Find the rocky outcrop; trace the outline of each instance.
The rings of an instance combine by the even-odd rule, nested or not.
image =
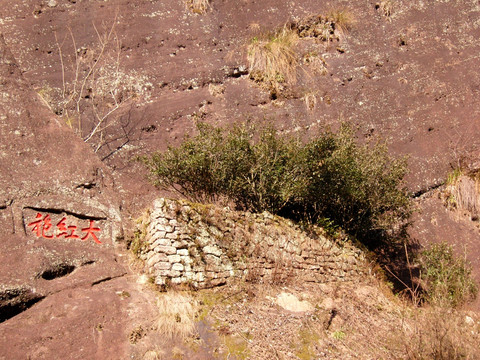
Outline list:
[[[198,288],[203,288],[224,284],[234,278],[255,282],[285,283],[302,281],[320,283],[352,280],[365,271],[364,260],[361,251],[345,242],[341,246],[323,235],[321,230],[308,234],[290,221],[268,213],[256,214],[235,212],[229,209],[164,199],[159,199],[154,202],[154,207],[142,223],[143,245],[140,250],[140,257],[145,260],[146,271],[154,277],[157,284],[163,285],[167,283],[182,284],[186,283]]]
[[[0,109],[0,139],[0,217],[4,221],[0,233],[21,235],[34,239],[53,239],[57,241],[77,239],[98,240],[105,246],[110,244],[121,235],[121,223],[118,204],[109,172],[89,147],[64,123],[52,113],[36,92],[29,88],[2,37],[0,37]]]

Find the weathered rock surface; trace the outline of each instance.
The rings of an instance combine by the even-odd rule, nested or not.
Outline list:
[[[107,169],[89,147],[52,113],[24,79],[16,62],[0,35],[0,286],[0,359],[95,359],[127,358],[143,346],[132,347],[127,336],[138,323],[149,329],[155,309],[155,298],[138,283],[128,270],[128,264],[115,244],[122,233],[118,199],[115,195],[112,178]]]
[[[118,358],[132,349],[121,332],[133,328],[134,312],[129,310],[145,295],[124,273],[128,271],[111,244],[120,233],[116,195],[121,194],[124,214],[136,216],[158,195],[145,179],[145,169],[131,158],[177,143],[185,133],[191,133],[197,120],[229,125],[232,121],[273,119],[279,131],[311,134],[318,128],[345,120],[355,123],[366,140],[377,134],[388,140],[393,153],[410,155],[408,186],[415,191],[426,191],[440,184],[451,167],[464,160],[478,165],[480,130],[478,98],[480,86],[478,67],[480,48],[480,5],[475,1],[414,2],[406,0],[353,2],[305,0],[293,2],[265,1],[211,1],[206,15],[191,14],[183,1],[0,0],[0,29],[17,62],[2,43],[0,47],[0,262],[0,358]],[[298,20],[348,6],[356,18],[354,26],[333,43],[311,41],[310,50],[325,59],[326,73],[322,76],[307,66],[299,71],[297,81],[285,98],[274,99],[249,79],[245,45],[260,32],[273,30],[292,20]],[[90,140],[97,156],[64,124],[69,121],[85,138],[98,122],[91,109],[95,90],[87,87],[79,99],[81,119],[52,116],[59,104],[58,94],[69,95],[75,75],[76,59],[82,59],[80,76],[94,62],[102,39],[115,23],[105,59],[119,59],[119,63],[101,63],[107,96],[120,82],[126,89],[120,108],[112,112],[105,127]],[[465,242],[479,276],[478,223],[447,211],[439,199],[430,196],[419,202],[421,212],[415,214],[412,236],[422,242],[448,239],[461,249]],[[165,238],[158,246],[169,246],[153,260],[156,271],[185,271],[186,265],[178,263],[188,248],[186,240]],[[218,258],[218,247],[205,248],[205,257]],[[34,221],[50,222],[53,228],[35,228]],[[122,299],[114,292],[125,290],[133,295]],[[143,301],[145,318],[154,311]],[[110,174],[99,158],[115,170]],[[108,102],[107,112],[115,108],[115,102]],[[98,235],[99,245],[90,235]],[[385,12],[384,4],[393,5]],[[77,329],[86,335],[79,338]]]

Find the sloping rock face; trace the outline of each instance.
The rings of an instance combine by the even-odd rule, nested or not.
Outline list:
[[[142,224],[144,237],[140,257],[145,260],[146,271],[153,275],[157,284],[190,284],[197,288],[204,288],[224,284],[234,279],[242,279],[254,282],[275,284],[308,282],[325,283],[332,281],[351,281],[365,274],[365,260],[361,251],[345,242],[341,247],[318,232],[307,234],[290,221],[267,213],[259,214],[241,213],[225,208],[195,204],[165,199],[157,199],[148,217]]]
[[[134,327],[142,324],[147,329],[155,307],[155,298],[142,290],[130,274],[116,243],[122,234],[119,204],[114,193],[112,178],[107,169],[89,147],[65,125],[58,120],[26,82],[11,54],[0,36],[0,308],[0,359],[88,359],[99,358],[104,359],[127,358],[135,352],[127,337]]]

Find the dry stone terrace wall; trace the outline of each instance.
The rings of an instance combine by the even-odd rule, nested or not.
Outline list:
[[[164,199],[158,199],[143,221],[142,226],[143,245],[138,256],[145,261],[145,270],[155,278],[155,283],[162,285],[170,283],[177,284],[186,283],[198,288],[217,286],[235,278],[242,278],[247,281],[275,283],[286,283],[292,281],[327,282],[335,280],[347,281],[356,279],[365,272],[364,257],[360,250],[346,243],[341,246],[323,236],[320,229],[315,235],[308,235],[292,222],[268,213],[256,214],[238,212],[225,208]]]

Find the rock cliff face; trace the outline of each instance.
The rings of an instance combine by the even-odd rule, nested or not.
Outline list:
[[[365,273],[366,268],[362,252],[345,242],[341,247],[325,237],[320,231],[308,235],[291,222],[268,213],[259,214],[241,213],[222,208],[164,199],[158,199],[139,229],[140,237],[140,257],[145,260],[145,270],[154,277],[157,284],[189,284],[197,288],[203,288],[224,284],[234,279],[241,279],[254,282],[279,284],[308,282],[319,283],[327,283],[333,281],[350,281]]]
[[[414,214],[411,236],[424,243],[447,239],[462,249],[465,243],[480,280],[480,239],[478,218],[446,209],[439,186],[451,168],[462,164],[478,172],[480,148],[480,73],[478,69],[480,49],[480,3],[472,0],[413,1],[409,0],[348,2],[341,0],[258,1],[212,0],[204,14],[192,13],[184,0],[158,1],[109,0],[0,0],[0,85],[0,359],[47,358],[141,358],[158,343],[147,335],[136,345],[130,343],[128,334],[144,334],[136,328],[150,329],[157,312],[154,295],[135,282],[137,276],[130,272],[125,253],[116,246],[126,219],[138,217],[153,199],[172,194],[159,194],[146,179],[144,167],[131,159],[178,143],[183,135],[193,133],[198,120],[227,126],[237,121],[272,121],[280,132],[310,136],[318,130],[347,120],[358,127],[358,135],[367,142],[379,135],[396,155],[409,155],[408,186],[416,195],[420,211]],[[171,215],[169,210],[158,204],[150,215],[144,256],[148,270],[157,282],[195,282],[200,287],[214,286],[237,277],[268,283],[288,281],[294,275],[303,281],[328,281],[335,276],[347,280],[362,273],[362,259],[352,249],[337,247],[319,236],[319,248],[307,236],[290,233],[294,228],[275,217],[234,214],[218,215],[219,223],[208,224],[198,208],[189,209],[198,222]],[[296,49],[298,71],[284,93],[273,96],[251,79],[247,46],[266,33],[273,33],[288,23],[294,24],[302,37]],[[310,31],[328,12],[346,10],[355,18],[352,26],[343,30],[330,26],[328,42]],[[251,258],[246,262],[238,255],[243,252]],[[225,222],[232,215],[237,223]],[[325,244],[334,252],[324,253]],[[283,236],[294,241],[283,243]]]
[[[144,303],[142,313],[151,314],[155,305],[154,297],[147,292],[140,293],[141,286],[133,281],[116,242],[123,235],[118,199],[114,191],[113,181],[108,169],[78,136],[55,116],[23,77],[13,56],[0,36],[0,268],[0,359],[95,358],[127,358],[130,353],[128,332],[146,319],[140,314],[126,319],[123,315],[129,305],[133,315],[137,310],[136,302]],[[116,293],[129,293],[128,298]]]

